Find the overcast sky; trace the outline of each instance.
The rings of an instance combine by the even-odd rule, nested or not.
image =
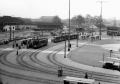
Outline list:
[[[42,16],[52,16],[57,15],[61,18],[64,19],[68,18],[68,12],[69,0],[0,0],[0,16],[7,15],[9,15],[19,17],[34,18],[38,18]],[[100,0],[71,0],[71,17],[76,16],[74,15],[78,15],[80,14],[84,16],[87,14],[89,14],[93,16],[98,15],[96,16],[100,15],[100,3],[97,2]],[[106,2],[103,3],[103,18],[111,18],[111,19],[113,18],[120,19],[120,0],[102,0]]]

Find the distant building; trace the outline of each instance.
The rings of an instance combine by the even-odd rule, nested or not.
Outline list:
[[[40,30],[47,31],[58,30],[63,28],[63,24],[61,23],[61,19],[59,17],[55,16],[42,16],[38,22],[37,23],[38,28],[33,30]]]
[[[35,25],[17,25],[17,26],[16,30],[20,30],[33,29],[38,27]]]
[[[6,25],[2,28],[6,31],[10,31],[10,27],[11,29],[12,30],[20,30],[33,29],[38,27],[35,25]]]
[[[16,25],[5,25],[3,28],[3,30],[8,31],[10,31],[11,28],[11,32],[12,31],[16,29]]]

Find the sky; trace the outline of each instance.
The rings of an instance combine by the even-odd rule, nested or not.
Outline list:
[[[27,18],[31,18],[35,19],[36,18],[40,18],[42,16],[54,16],[56,15],[63,19],[67,19],[69,16],[69,0],[0,0],[0,16],[6,15],[11,16]],[[70,7],[71,7],[70,9],[71,13],[71,17],[78,15],[87,16],[85,15],[90,14],[92,16],[99,16],[100,14],[100,8],[101,6],[99,2],[101,0],[70,0],[71,4]],[[103,18],[112,19],[117,18],[115,19],[120,19],[120,9],[119,11],[120,6],[119,3],[120,5],[120,0],[103,0],[103,6],[102,4],[103,9],[102,16],[103,14]]]

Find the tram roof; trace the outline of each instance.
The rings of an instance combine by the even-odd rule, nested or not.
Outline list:
[[[67,76],[64,78],[64,80],[69,81],[78,82],[91,84],[95,82],[95,80],[94,79],[90,79],[80,78]]]

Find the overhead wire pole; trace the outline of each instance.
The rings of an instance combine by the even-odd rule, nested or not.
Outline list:
[[[102,7],[103,1],[100,1],[101,6],[100,17],[100,31],[99,29],[100,41],[101,39],[101,35],[102,35],[101,31],[102,23]]]
[[[102,1],[98,1],[101,5],[100,9],[101,7],[100,11],[101,9],[100,14],[100,27],[99,31],[100,39],[101,41],[102,30],[101,32],[102,26],[102,22],[103,22],[102,18],[103,8],[103,2],[106,2],[104,1],[100,0]]]
[[[69,29],[68,42],[68,51],[70,51],[71,44],[70,43],[70,0],[69,1]]]
[[[101,9],[100,20],[100,39],[101,41],[101,37],[102,33],[101,31],[102,25],[102,10],[103,8],[102,7],[103,1],[101,1]]]

